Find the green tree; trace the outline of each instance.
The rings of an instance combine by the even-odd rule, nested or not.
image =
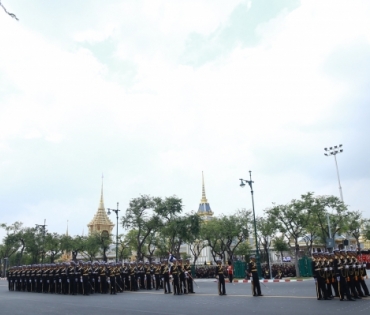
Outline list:
[[[161,220],[159,215],[155,211],[156,202],[153,198],[147,195],[141,195],[140,197],[132,199],[126,212],[125,216],[122,217],[122,226],[127,229],[134,229],[137,231],[136,236],[136,242],[137,260],[143,260],[144,254],[143,256],[144,246],[146,240],[152,232],[155,232],[161,224]]]
[[[234,214],[226,216],[227,215],[222,215],[219,220],[220,227],[221,231],[221,248],[228,254],[228,259],[233,260],[234,253],[240,244],[246,240],[249,236],[249,229],[251,213],[250,211],[242,210],[237,210]]]
[[[347,219],[347,234],[355,238],[356,242],[357,248],[360,249],[360,242],[359,240],[361,236],[363,228],[366,232],[365,225],[366,226],[369,221],[368,219],[363,218],[362,214],[363,213],[359,211],[355,211],[353,212],[348,212]],[[365,231],[365,236],[366,238],[366,233]]]
[[[57,258],[61,255],[63,248],[62,250],[61,241],[61,237],[59,234],[55,233],[47,233],[45,237],[45,249],[46,253],[49,257],[50,261],[50,263],[54,263]]]
[[[273,246],[275,251],[279,252],[281,257],[281,262],[283,258],[283,252],[291,250],[289,245],[286,241],[284,236],[283,235],[281,236],[276,236],[273,240]]]
[[[330,238],[330,234],[334,239],[336,234],[345,233],[348,229],[348,215],[349,215],[347,207],[338,197],[334,196],[319,196],[313,197],[312,193],[303,196],[304,201],[306,204],[306,208],[310,209],[311,217],[309,219],[316,223],[320,230],[319,235],[321,239],[321,244],[326,244],[326,238]],[[330,230],[329,232],[328,220],[328,216],[330,223]]]
[[[21,246],[20,237],[20,233],[23,227],[23,223],[17,221],[12,224],[8,225],[4,223],[0,225],[0,227],[4,229],[6,233],[5,237],[3,238],[3,242],[1,247],[0,248],[0,254],[2,259],[6,258],[9,259],[18,251]]]
[[[268,249],[270,248],[272,239],[275,235],[277,229],[276,226],[271,218],[267,217],[257,217],[256,219],[257,237],[261,248],[262,246],[264,253],[264,257],[268,257]],[[268,258],[268,262],[268,264],[270,260]]]
[[[295,267],[297,272],[297,276],[299,276],[298,260],[299,252],[299,239],[304,236],[304,230],[310,220],[311,212],[307,210],[303,195],[301,200],[292,200],[289,204],[283,205],[278,205],[266,211],[266,212],[271,219],[276,224],[276,228],[283,234],[287,235],[288,239],[293,240],[295,247]]]

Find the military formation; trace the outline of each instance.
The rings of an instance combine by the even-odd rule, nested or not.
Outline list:
[[[184,262],[180,259],[169,264],[167,260],[161,262],[145,263],[141,262],[123,263],[85,262],[80,261],[76,264],[74,261],[54,264],[42,264],[12,267],[8,271],[7,275],[9,291],[31,292],[56,294],[75,295],[88,295],[96,293],[101,294],[115,294],[127,291],[150,290],[162,290],[166,294],[174,294],[178,295],[182,294],[195,293],[193,289],[193,280],[191,276],[191,269],[189,259]]]
[[[333,253],[321,252],[314,252],[312,256],[312,270],[315,282],[317,299],[320,300],[330,300],[337,297],[341,300],[355,301],[366,296],[370,296],[368,288],[365,282],[365,277],[367,280],[366,264],[357,259],[357,252],[355,251],[334,250]]]

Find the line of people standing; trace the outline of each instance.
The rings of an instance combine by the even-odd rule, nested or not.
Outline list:
[[[330,300],[335,297],[339,297],[340,301],[343,301],[345,296],[348,301],[354,301],[366,296],[370,296],[368,288],[365,282],[365,278],[367,278],[366,265],[367,264],[357,260],[357,252],[355,251],[334,250],[333,253],[314,252],[312,256],[312,271],[314,276],[317,299],[320,300]]]

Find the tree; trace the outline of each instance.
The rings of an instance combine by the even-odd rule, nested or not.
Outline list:
[[[84,251],[86,246],[86,241],[87,237],[86,236],[82,236],[76,235],[76,236],[72,238],[68,236],[64,238],[62,242],[63,246],[62,246],[64,250],[65,250],[72,253],[72,260],[76,262],[77,262],[77,258],[78,254]]]
[[[2,246],[0,249],[0,254],[2,259],[6,258],[10,259],[18,250],[21,246],[20,237],[20,232],[22,229],[23,223],[17,221],[10,225],[6,225],[5,223],[1,224],[0,225],[1,228],[5,229],[6,233],[5,237],[4,237]]]
[[[218,255],[222,260],[224,257],[225,253],[225,249],[222,245],[222,239],[221,226],[219,218],[213,218],[213,219],[203,223],[202,230],[202,239],[206,241],[208,246],[210,247],[211,254],[214,260],[215,262],[216,260]]]
[[[45,237],[45,250],[48,255],[50,259],[50,263],[54,263],[56,258],[62,253],[61,238],[60,234],[54,233],[47,233]]]
[[[359,211],[355,211],[353,212],[349,212],[347,218],[348,225],[346,226],[348,227],[347,234],[355,238],[358,251],[360,248],[360,244],[359,240],[361,235],[362,229],[366,226],[369,221],[369,220],[362,217],[362,213]],[[365,233],[365,238],[366,236],[366,231]]]
[[[290,246],[288,244],[285,240],[283,234],[282,236],[278,236],[274,238],[273,242],[275,251],[279,252],[281,256],[281,261],[283,258],[283,253],[284,251],[288,251],[290,250]]]
[[[266,211],[266,212],[275,223],[277,228],[282,234],[286,234],[290,240],[294,240],[295,250],[295,267],[297,272],[297,276],[299,276],[298,260],[299,252],[299,238],[304,235],[304,229],[307,225],[310,219],[311,213],[307,208],[304,199],[303,194],[301,200],[292,200],[289,204],[283,205],[278,205]]]
[[[199,257],[202,251],[206,246],[207,248],[207,242],[202,240],[196,239],[189,243],[189,248],[194,257],[193,261],[193,265],[195,265],[197,260]]]
[[[319,196],[313,197],[311,192],[308,194],[303,196],[305,200],[306,207],[310,209],[311,214],[311,218],[317,225],[320,229],[319,235],[322,244],[326,244],[326,238],[330,237],[335,238],[335,235],[347,231],[348,227],[348,220],[347,216],[349,215],[347,207],[338,197],[334,196]],[[330,223],[330,230],[329,232],[328,220],[328,216]]]
[[[147,195],[141,195],[140,197],[132,199],[126,212],[125,216],[122,217],[122,226],[127,229],[134,229],[137,231],[136,236],[136,240],[137,259],[138,261],[143,260],[143,247],[147,239],[151,233],[157,230],[161,223],[160,217],[155,211],[156,202],[153,198]]]
[[[183,216],[173,216],[170,220],[165,223],[160,231],[161,237],[165,238],[168,244],[169,250],[174,256],[180,258],[180,248],[183,243],[192,243],[196,239],[199,234],[200,226],[200,219],[198,215],[194,214],[187,214]]]
[[[93,243],[94,241],[98,244],[99,244],[100,249],[103,256],[103,259],[106,263],[107,261],[107,256],[106,254],[109,248],[112,243],[112,237],[105,231],[101,232],[103,233],[95,233],[91,235],[92,241]]]
[[[234,252],[234,255],[237,256],[243,256],[244,259],[247,263],[249,260],[250,255],[251,253],[251,246],[248,241],[241,242]]]
[[[267,217],[268,218],[262,217],[257,217],[256,220],[257,236],[260,247],[262,247],[266,258],[267,256],[268,258],[268,250],[270,247],[272,238],[273,238],[276,232],[276,226],[272,220],[271,218]],[[268,264],[270,262],[269,258],[268,260]]]
[[[244,210],[237,210],[234,214],[226,216],[227,215],[222,215],[219,220],[220,227],[221,231],[221,248],[224,248],[228,255],[228,259],[233,260],[234,253],[238,246],[248,238],[249,234],[249,228],[251,212]]]
[[[95,234],[90,234],[84,241],[83,251],[81,251],[81,255],[85,256],[88,260],[92,261],[95,260],[101,249],[100,238],[100,236]]]

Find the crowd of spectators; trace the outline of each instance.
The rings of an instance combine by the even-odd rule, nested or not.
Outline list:
[[[272,264],[271,267],[272,277],[271,277],[269,268],[268,264],[263,264],[261,265],[262,271],[262,275],[264,279],[280,279],[288,277],[296,277],[296,272],[295,265],[291,263],[285,263],[281,264]]]
[[[280,279],[288,277],[296,277],[296,271],[294,263],[283,263],[281,264],[272,264],[271,267],[272,275],[272,279]],[[202,265],[195,267],[195,277],[199,279],[200,278],[216,278],[215,270],[215,266],[211,265]],[[263,279],[271,279],[270,272],[268,264],[261,264],[262,274]],[[224,266],[224,276],[228,278],[227,266]],[[245,278],[248,279],[249,277],[245,269]],[[248,267],[246,263],[246,268]]]

